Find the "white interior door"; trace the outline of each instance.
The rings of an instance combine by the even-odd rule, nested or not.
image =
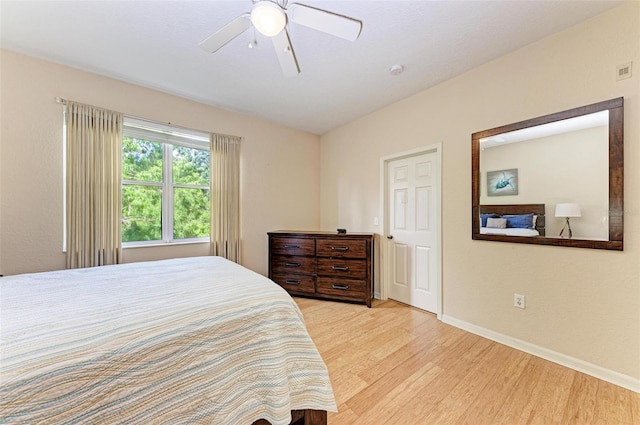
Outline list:
[[[438,313],[439,281],[439,224],[438,215],[440,198],[439,193],[439,155],[435,152],[429,152],[387,162],[388,194],[388,259],[387,264],[390,269],[389,297],[396,300],[427,311]]]

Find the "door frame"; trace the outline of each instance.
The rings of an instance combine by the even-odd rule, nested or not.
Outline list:
[[[382,157],[380,160],[380,176],[381,200],[380,211],[382,215],[382,227],[380,261],[380,299],[384,300],[388,299],[389,287],[391,280],[391,268],[389,264],[390,248],[390,243],[386,236],[390,234],[389,211],[389,196],[388,171],[390,162],[396,160],[428,153],[435,153],[438,164],[438,170],[436,174],[436,200],[438,204],[436,208],[436,237],[438,242],[437,251],[438,260],[437,263],[436,295],[437,303],[436,312],[437,318],[441,320],[442,316],[442,202],[442,142],[428,145]]]

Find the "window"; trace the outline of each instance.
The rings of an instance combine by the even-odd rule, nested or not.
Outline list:
[[[125,246],[129,243],[166,243],[184,241],[208,241],[210,224],[210,171],[209,136],[205,133],[129,118],[125,118],[123,129],[122,162],[122,241]]]

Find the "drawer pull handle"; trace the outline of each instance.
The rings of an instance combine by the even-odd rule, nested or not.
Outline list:
[[[301,265],[300,263],[296,263],[286,262],[285,265],[287,267],[300,267]]]
[[[286,249],[298,249],[301,247],[298,245],[286,245],[286,243],[283,247]]]
[[[349,288],[349,286],[347,285],[335,285],[335,284],[331,286],[333,289],[348,290]]]
[[[285,283],[291,285],[300,285],[300,281],[298,280],[285,280]]]
[[[332,246],[331,249],[331,250],[338,251],[349,251],[349,247],[348,246],[340,247],[336,247]]]
[[[332,270],[343,271],[348,271],[351,269],[347,266],[342,267],[340,266],[332,266]]]

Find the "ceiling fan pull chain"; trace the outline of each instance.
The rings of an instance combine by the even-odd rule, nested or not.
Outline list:
[[[248,46],[248,48],[252,49],[253,48],[258,45],[258,41],[257,40],[255,31],[255,27],[251,23],[250,28],[249,34],[250,40]]]

